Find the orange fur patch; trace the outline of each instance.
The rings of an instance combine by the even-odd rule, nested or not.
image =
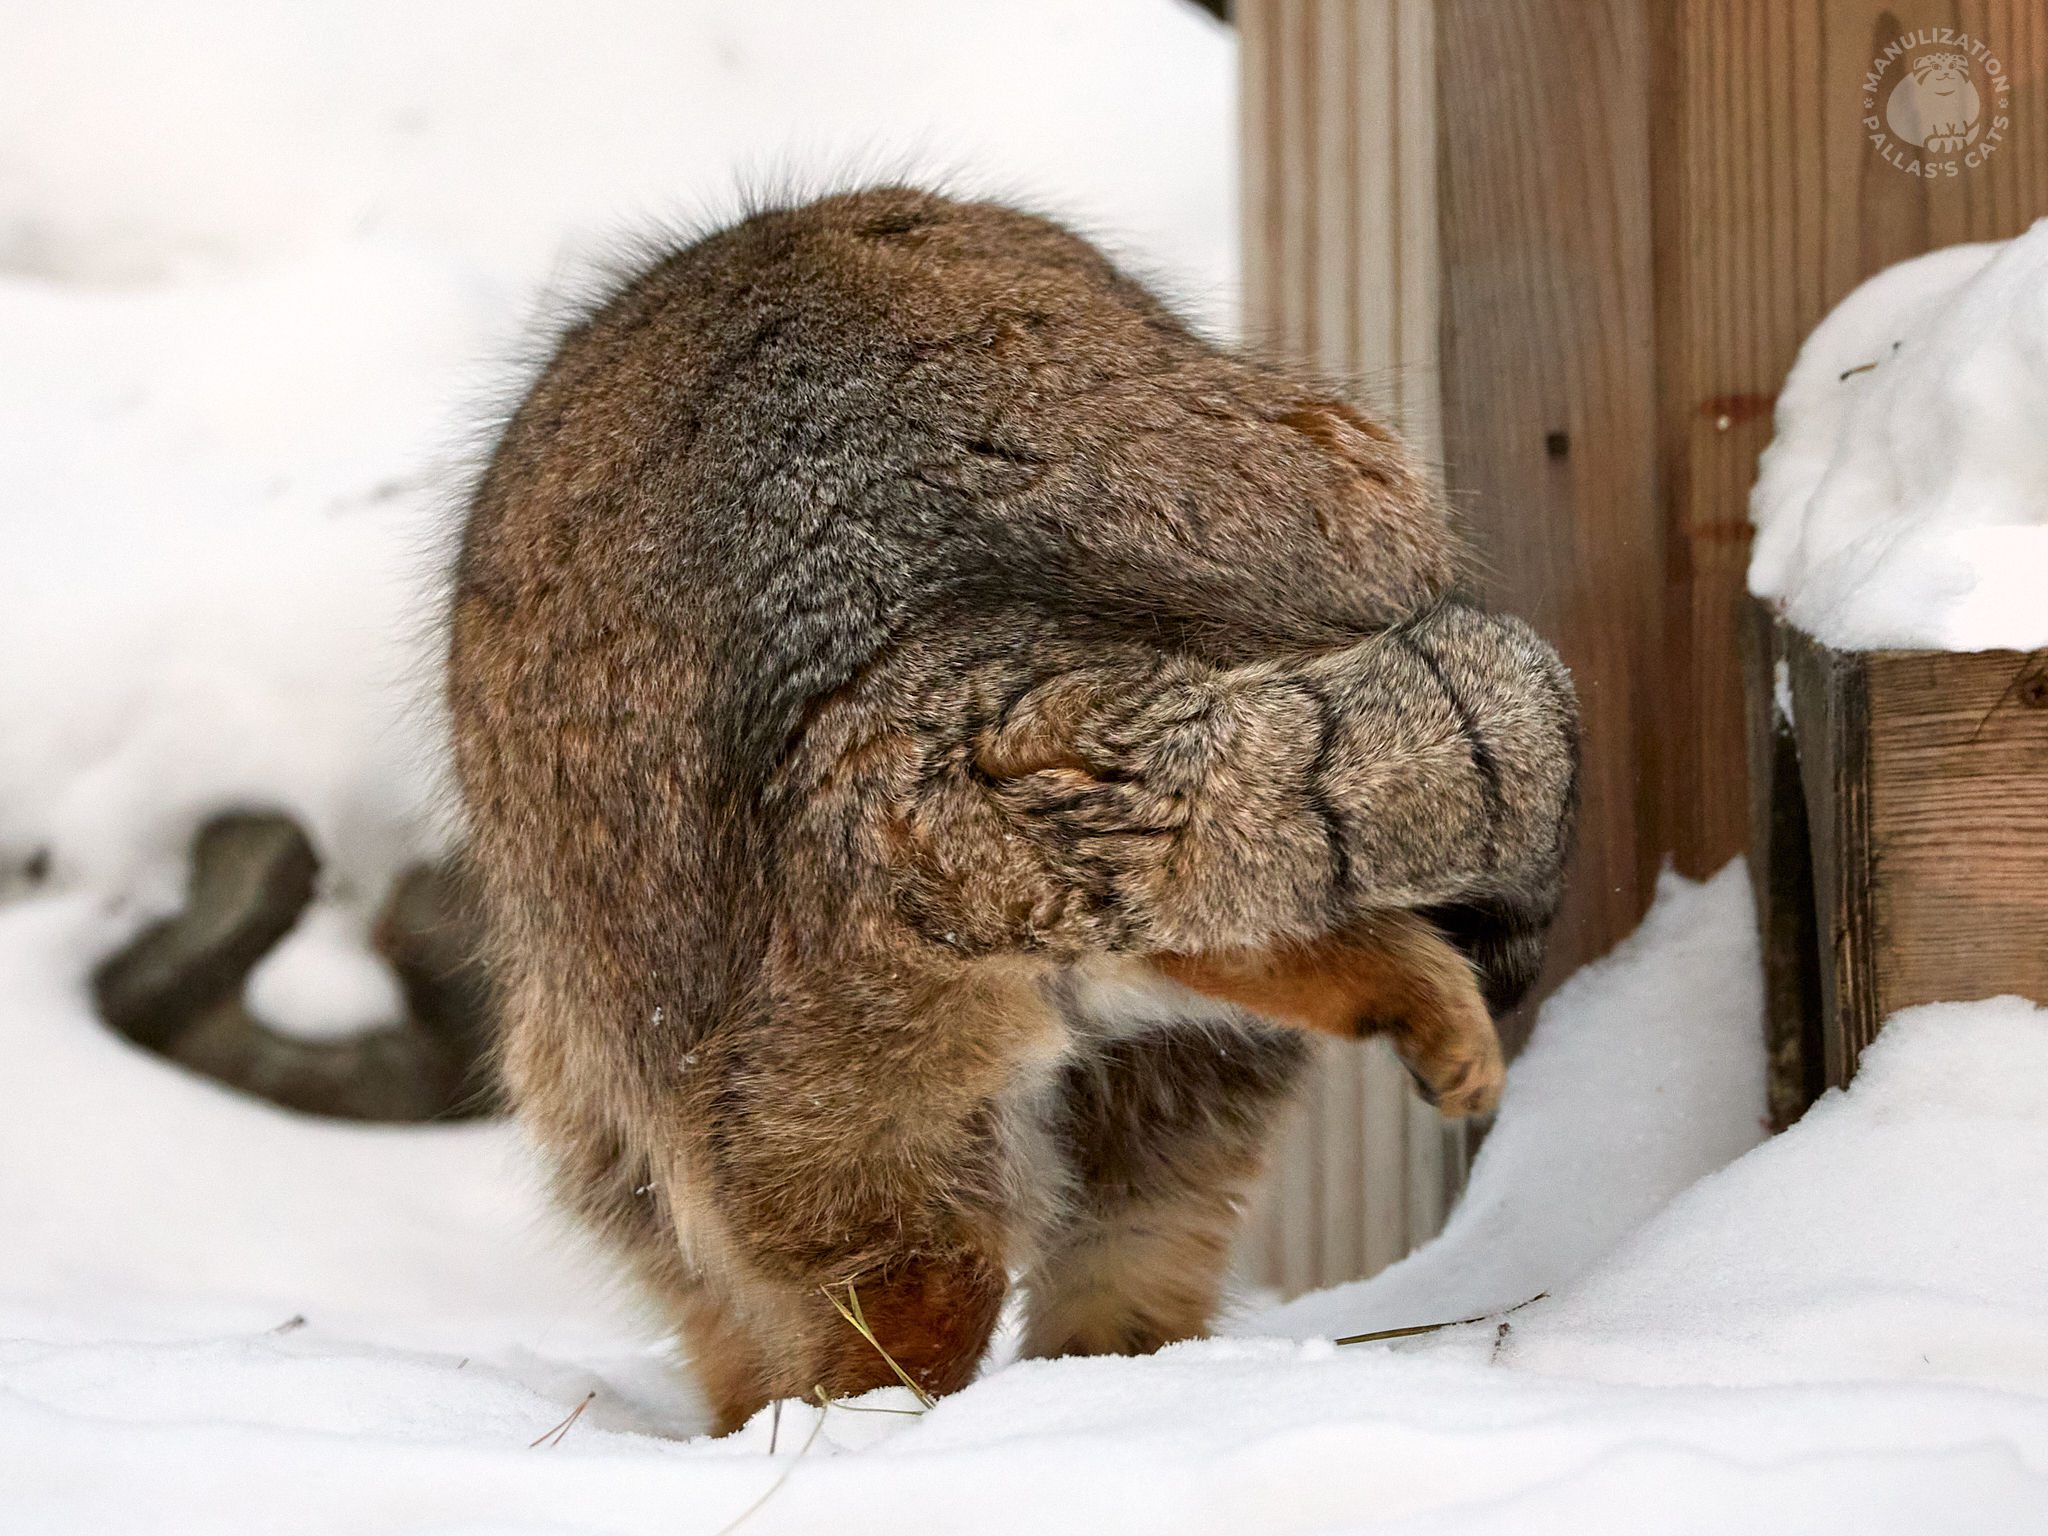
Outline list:
[[[1505,1071],[1497,1036],[1470,963],[1423,919],[1406,913],[1376,913],[1353,929],[1303,945],[1211,955],[1159,955],[1150,962],[1160,973],[1186,987],[1280,1021],[1349,1038],[1384,1033],[1447,1116],[1485,1113],[1495,1104]]]

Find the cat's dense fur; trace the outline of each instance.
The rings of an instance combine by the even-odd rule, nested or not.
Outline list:
[[[758,214],[655,262],[567,335],[500,442],[473,505],[457,575],[450,681],[460,772],[508,1010],[507,1072],[518,1109],[557,1161],[563,1198],[621,1249],[679,1324],[724,1427],[778,1394],[856,1393],[893,1377],[821,1292],[853,1289],[883,1345],[933,1392],[969,1379],[1015,1270],[1028,1285],[1027,1353],[1142,1350],[1202,1330],[1271,1123],[1305,1059],[1301,1036],[1241,1012],[1353,1034],[1384,1030],[1448,1113],[1490,1107],[1502,1067],[1488,1014],[1527,987],[1557,894],[1576,763],[1574,698],[1557,659],[1525,626],[1447,601],[1455,557],[1440,505],[1392,435],[1324,390],[1209,346],[1084,242],[1048,222],[999,207],[886,188]]]

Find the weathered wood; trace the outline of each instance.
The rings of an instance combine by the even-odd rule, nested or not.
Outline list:
[[[1448,479],[1492,572],[1488,596],[1531,617],[1571,664],[1586,708],[1586,777],[1580,851],[1544,985],[1621,938],[1640,916],[1665,853],[1688,875],[1709,874],[1749,842],[1744,709],[1737,627],[1748,559],[1747,499],[1780,385],[1807,333],[1860,281],[1892,262],[1958,240],[2010,237],[2048,210],[2048,12],[2017,0],[1942,5],[1898,15],[1865,0],[1440,0],[1438,20],[1443,165],[1444,393]],[[1940,26],[1988,43],[2012,89],[1994,154],[1952,176],[1911,177],[1883,159],[1864,125],[1920,51],[1941,50]],[[1862,99],[1877,54],[1887,55],[1872,106]],[[1925,41],[1885,51],[1906,31]],[[1998,107],[1986,90],[1984,132]]]
[[[1587,725],[1583,807],[1571,888],[1535,998],[1632,931],[1669,853],[1686,874],[1710,874],[1750,837],[1737,614],[1749,554],[1746,500],[1777,392],[1804,336],[1858,282],[1893,261],[1951,242],[2012,236],[2048,209],[2048,17],[2036,0],[1947,0],[1897,13],[1861,0],[1250,0],[1236,9],[1242,45],[1246,322],[1250,339],[1365,384],[1444,470],[1492,602],[1529,617],[1573,667]],[[1996,155],[1957,177],[1906,177],[1866,139],[1863,86],[1886,39],[1932,25],[1967,31],[1995,48],[2012,94]],[[1389,1178],[1354,1121],[1369,1087],[1326,1080],[1289,1152],[1286,1198],[1326,1215],[1292,1233],[1288,1274],[1337,1278],[1363,1236],[1328,1225],[1353,1204],[1349,1185],[1302,1163],[1312,1148],[1365,1165],[1368,1192]],[[1804,1009],[1798,1073],[1782,1062],[1784,1114],[1813,1086],[1815,990],[1861,996],[1831,958],[1824,977],[1787,970],[1772,983],[1780,1025]],[[1796,920],[1795,870],[1770,865],[1771,923]],[[1770,736],[1772,782],[1788,773],[1784,743]],[[1799,796],[1766,796],[1777,818],[1796,816]],[[1533,1002],[1505,1032],[1512,1047],[1533,1016]],[[1798,940],[1788,930],[1766,938],[1780,955]],[[1858,804],[1829,790],[1827,817]],[[1856,1046],[1836,1041],[1842,1071]]]
[[[1659,826],[1682,871],[1703,876],[1741,848],[1745,829],[1743,794],[1732,770],[1741,759],[1742,711],[1733,623],[1748,561],[1747,496],[1771,428],[1771,406],[1801,342],[1826,313],[1866,277],[1899,260],[1957,242],[2013,237],[2048,210],[2048,14],[2036,0],[1968,0],[1889,8],[1866,0],[1671,0],[1651,6],[1658,112],[1652,115],[1659,477],[1665,513],[1667,699]],[[1981,43],[2013,85],[2005,128],[1994,130],[1995,98],[1986,92],[1979,148],[1996,132],[1995,152],[1951,176],[1912,177],[1885,160],[1866,127],[1915,55]],[[1865,84],[1889,44],[1907,34],[1923,39],[1889,59],[1866,108]]]
[[[1242,152],[1246,334],[1253,346],[1318,369],[1387,413],[1429,462],[1437,460],[1437,230],[1433,14],[1429,0],[1251,0],[1238,8],[1244,105]],[[1436,1232],[1463,1170],[1463,1142],[1412,1094],[1405,1070],[1384,1046],[1332,1042],[1322,1045],[1312,1085],[1278,1152],[1277,1167],[1248,1236],[1244,1265],[1255,1279],[1289,1294],[1373,1273]]]
[[[1790,703],[1789,669],[1784,650],[1784,631],[1766,603],[1745,596],[1738,625],[1745,685],[1750,797],[1749,871],[1759,927],[1764,976],[1768,1114],[1774,1131],[1794,1123],[1825,1087],[1822,987],[1818,949],[1812,842],[1792,721],[1784,706]]]
[[[1256,0],[1239,8],[1243,109],[1241,148],[1246,338],[1253,346],[1314,367],[1385,410],[1429,462],[1438,452],[1437,346],[1438,275],[1433,13],[1428,0]]]
[[[1824,1075],[1829,1086],[1846,1084],[1862,1046],[1874,1037],[1879,1020],[1874,960],[1875,930],[1871,907],[1869,694],[1864,655],[1832,650],[1793,628],[1783,635],[1798,750],[1811,834],[1822,987]]]
[[[1649,902],[1665,846],[1655,824],[1655,776],[1666,709],[1662,663],[1663,532],[1655,494],[1647,28],[1636,0],[1443,0],[1438,9],[1444,431],[1447,482],[1485,571],[1484,597],[1530,621],[1559,651],[1576,680],[1585,732],[1581,815],[1568,899],[1552,932],[1548,965],[1537,995],[1631,931]]]
[[[2013,993],[2048,1002],[2048,721],[2048,653],[1837,652],[1782,623],[1775,628],[1789,667],[1800,769],[1810,816],[1822,981],[1822,1041],[1827,1085],[1845,1084],[1885,1018],[1902,1007],[1943,1000],[1963,1001]]]
[[[1868,655],[1871,910],[1876,1020],[1900,1008],[1938,1000],[1972,1000],[2011,992],[2048,1002],[2048,653],[1891,651]],[[1869,1043],[1865,1035],[1850,1042],[1851,1055]]]

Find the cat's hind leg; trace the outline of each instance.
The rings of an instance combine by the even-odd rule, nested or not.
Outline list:
[[[1024,1357],[1146,1353],[1172,1341],[1205,1335],[1221,1299],[1229,1257],[1250,1197],[1265,1170],[1266,1148],[1311,1050],[1299,1034],[1247,1024],[1197,1022],[1170,1025],[1099,1042],[1067,1064],[1051,1116],[1054,1139],[1073,1177],[1066,1209],[1027,1274]]]

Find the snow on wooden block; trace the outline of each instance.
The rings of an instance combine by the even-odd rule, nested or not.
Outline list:
[[[1835,650],[1755,604],[1748,667],[1753,854],[1765,943],[1773,1066],[1772,1115],[1787,1121],[1822,1087],[1844,1085],[1885,1018],[1904,1006],[2014,994],[2048,1002],[2048,651]],[[1802,941],[1797,909],[1803,879],[1810,884],[1813,921]]]

